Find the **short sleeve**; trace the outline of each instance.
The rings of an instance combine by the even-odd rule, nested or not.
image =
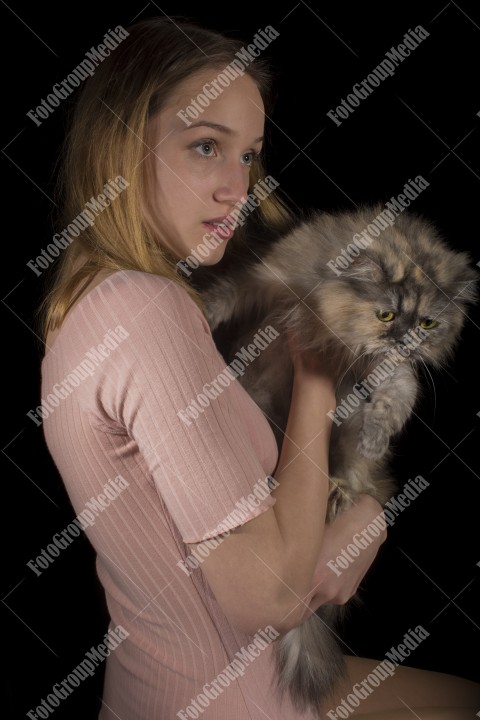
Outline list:
[[[276,502],[269,492],[270,476],[277,462],[277,450],[274,436],[263,414],[234,376],[227,371],[225,362],[217,350],[206,319],[185,290],[173,282],[161,277],[133,271],[124,271],[113,275],[96,288],[99,293],[90,301],[110,317],[102,319],[104,328],[109,324],[121,328],[124,338],[109,358],[108,375],[96,394],[103,412],[127,433],[135,443],[159,494],[178,529],[185,543],[197,543],[243,524],[270,508]]]

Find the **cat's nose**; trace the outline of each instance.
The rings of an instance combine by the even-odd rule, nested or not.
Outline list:
[[[395,327],[393,328],[392,339],[394,342],[398,342],[402,341],[407,333],[414,328],[414,323],[412,323],[410,318],[396,318],[395,323]]]

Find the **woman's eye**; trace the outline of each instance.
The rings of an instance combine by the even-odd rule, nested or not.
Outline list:
[[[425,329],[431,329],[437,325],[437,321],[433,319],[429,318],[422,318],[420,321],[420,326]]]
[[[195,144],[192,146],[199,155],[204,158],[214,158],[217,154],[217,143],[213,140],[205,140]],[[242,154],[241,157],[241,163],[250,167],[260,156],[260,154],[252,150]]]
[[[252,150],[242,155],[242,163],[246,165],[251,165],[260,158],[260,153],[256,152]]]
[[[395,316],[395,313],[391,311],[385,310],[377,310],[377,318],[383,322],[389,322],[393,320]]]
[[[212,141],[204,141],[194,146],[196,151],[203,157],[212,157],[214,152],[215,147],[215,143]]]

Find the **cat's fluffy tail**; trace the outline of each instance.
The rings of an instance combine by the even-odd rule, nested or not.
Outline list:
[[[332,624],[335,614],[335,609],[324,606],[320,610],[321,618],[314,615],[301,625],[291,630],[277,642],[276,655],[278,686],[281,693],[288,691],[295,707],[301,712],[311,709],[320,715],[320,705],[331,692],[338,681],[346,672],[343,656],[335,637],[328,626]]]

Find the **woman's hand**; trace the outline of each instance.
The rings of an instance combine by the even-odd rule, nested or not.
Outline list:
[[[328,353],[324,352],[308,350],[302,350],[297,336],[291,331],[288,332],[288,344],[290,357],[293,365],[295,381],[299,382],[313,378],[319,378],[335,387],[339,378],[340,372],[340,367]]]
[[[387,534],[386,530],[381,530],[377,538],[369,530],[364,535],[360,535],[376,517],[382,513],[382,506],[371,496],[365,494],[359,496],[353,506],[335,518],[331,525],[326,524],[320,553],[314,575],[312,592],[309,606],[312,611],[325,604],[344,604],[355,594],[361,581],[367,572],[376,556],[381,544],[385,541]],[[349,552],[352,561],[345,569],[336,563],[336,559],[345,548],[351,543],[355,544],[353,539],[356,534],[360,534],[359,543],[364,549],[359,548],[359,555],[355,557]]]

